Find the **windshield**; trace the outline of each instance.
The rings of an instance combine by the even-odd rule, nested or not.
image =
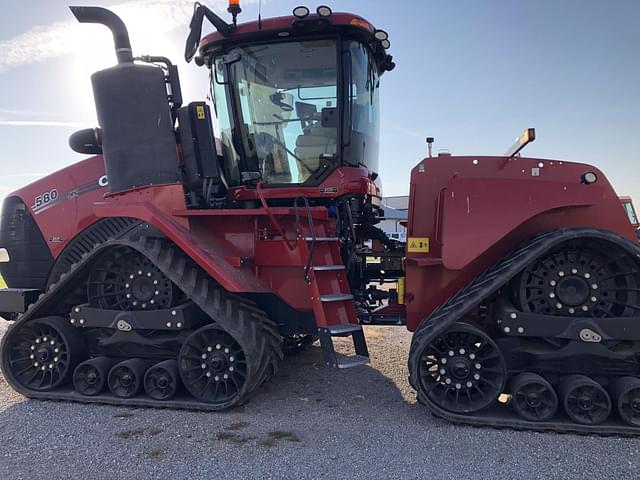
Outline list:
[[[220,102],[221,98],[235,102],[237,114],[237,142],[232,144],[231,125],[227,116],[219,115],[219,132],[228,165],[232,164],[240,149],[244,154],[246,165],[243,170],[259,172],[266,183],[303,183],[320,170],[324,162],[332,162],[337,151],[338,127],[337,92],[337,59],[335,40],[315,40],[251,46],[233,49],[227,55],[216,60],[217,78],[214,87],[217,113],[228,107]]]

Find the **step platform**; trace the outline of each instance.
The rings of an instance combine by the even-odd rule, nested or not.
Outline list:
[[[317,328],[326,366],[340,369],[344,369],[366,364],[368,364],[370,359],[362,326],[354,324],[340,324]],[[335,350],[333,342],[333,337],[348,337],[350,336],[353,340],[355,355],[349,356],[340,355]]]

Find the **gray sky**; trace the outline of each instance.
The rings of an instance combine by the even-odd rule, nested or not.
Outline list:
[[[640,133],[640,0],[407,0],[391,2],[382,0],[326,0],[332,8],[360,14],[389,32],[397,69],[383,78],[383,105],[381,174],[386,195],[407,194],[410,169],[425,155],[424,137],[436,136],[435,149],[448,149],[454,154],[502,154],[526,127],[536,127],[539,139],[525,151],[527,155],[592,163],[604,170],[620,194],[632,194],[640,203],[640,180],[637,143]],[[90,72],[115,63],[108,32],[101,27],[76,24],[67,8],[68,1],[53,0],[3,1],[11,4],[0,20],[0,130],[1,158],[0,197],[24,184],[82,158],[67,148],[68,135],[77,129],[96,125],[89,79]],[[206,97],[206,71],[181,61],[192,5],[191,0],[100,0],[96,2],[78,1],[72,3],[114,7],[128,25],[135,54],[167,55],[180,64],[185,100],[192,101]],[[285,15],[304,1],[262,0],[263,16]],[[258,2],[243,0],[242,22],[257,17]],[[227,6],[224,0],[204,2],[221,12]]]

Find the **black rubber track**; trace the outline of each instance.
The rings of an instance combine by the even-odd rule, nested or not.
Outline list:
[[[50,284],[48,289],[8,330],[4,336],[0,348],[4,353],[5,347],[11,340],[13,334],[24,322],[48,315],[49,310],[60,309],[61,299],[76,289],[78,281],[83,281],[95,259],[112,247],[128,247],[139,252],[148,258],[197,305],[240,344],[247,358],[247,376],[239,394],[226,404],[210,405],[187,398],[180,401],[162,402],[143,397],[124,400],[114,397],[111,401],[106,394],[94,397],[83,397],[71,391],[58,391],[43,393],[27,390],[15,382],[11,373],[5,364],[5,355],[2,355],[2,369],[6,379],[15,390],[30,398],[133,405],[214,410],[220,410],[243,404],[254,390],[274,375],[282,358],[282,340],[276,324],[266,316],[264,312],[251,302],[239,296],[228,293],[215,283],[206,273],[170,242],[163,239],[145,237],[144,232],[149,226],[141,223],[130,238],[111,239],[95,245],[89,252],[83,253],[81,260],[71,265],[69,271],[61,275],[58,282]]]
[[[610,231],[590,228],[559,229],[540,235],[522,245],[511,254],[475,279],[424,319],[414,333],[410,348],[408,364],[410,385],[418,392],[418,400],[429,408],[434,415],[454,423],[467,425],[522,430],[549,431],[568,433],[627,436],[640,436],[640,428],[635,428],[612,419],[602,424],[594,426],[579,425],[568,420],[556,419],[546,422],[530,422],[519,418],[506,406],[498,405],[486,410],[472,414],[455,414],[442,409],[433,403],[419,390],[418,367],[422,350],[436,337],[441,334],[475,307],[505,285],[532,262],[554,247],[569,240],[588,238],[598,239],[610,242],[628,252],[640,261],[640,249],[639,245]]]

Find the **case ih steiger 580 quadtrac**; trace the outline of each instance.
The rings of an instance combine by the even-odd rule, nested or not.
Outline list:
[[[91,76],[100,128],[76,132],[69,141],[73,149],[92,156],[15,192],[5,200],[0,222],[1,273],[10,287],[0,293],[0,311],[15,320],[2,340],[2,371],[13,388],[27,397],[129,405],[217,410],[239,405],[275,373],[284,351],[302,349],[318,337],[327,366],[345,368],[369,361],[362,325],[405,325],[414,333],[409,356],[409,379],[421,402],[437,415],[458,423],[563,431],[632,434],[640,432],[640,248],[619,199],[603,173],[590,165],[519,157],[441,156],[420,161],[411,172],[407,247],[389,239],[375,226],[383,216],[377,182],[380,76],[394,68],[386,33],[360,17],[320,7],[315,14],[301,6],[290,16],[236,25],[238,1],[231,1],[231,25],[206,8],[196,3],[185,55],[210,72],[212,108],[200,101],[183,107],[177,70],[166,57],[133,57],[125,25],[111,11],[93,7],[71,7],[79,22],[102,23],[113,31],[118,64]],[[351,337],[356,354],[344,357],[334,351],[333,337]],[[199,40],[204,17],[218,30]],[[376,288],[382,281],[398,286],[390,290]]]

